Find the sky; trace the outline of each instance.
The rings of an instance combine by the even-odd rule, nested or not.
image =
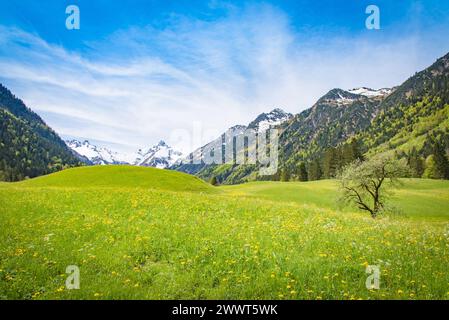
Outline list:
[[[88,139],[92,142],[126,152],[149,147],[162,140],[184,152],[188,152],[217,136],[231,126],[250,123],[258,114],[277,108],[296,114],[309,107],[321,96],[333,88],[349,89],[364,86],[374,89],[399,85],[416,72],[425,68],[449,51],[449,1],[418,0],[325,0],[321,1],[287,0],[266,1],[102,0],[0,0],[0,81],[37,113],[64,138]],[[376,5],[380,11],[380,30],[368,30],[365,25],[367,5]],[[66,29],[66,8],[70,5],[77,5],[80,11],[80,30]]]

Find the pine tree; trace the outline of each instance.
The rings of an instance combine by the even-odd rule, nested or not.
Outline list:
[[[422,177],[424,178],[431,179],[437,179],[438,174],[434,155],[431,155],[427,157],[425,163],[425,170]]]
[[[439,179],[449,179],[449,162],[444,145],[441,139],[435,139],[433,145],[433,153],[435,162],[436,174],[436,178]]]
[[[304,162],[300,162],[298,167],[297,174],[299,180],[302,181],[307,181],[308,177],[306,165]]]
[[[341,166],[341,162],[339,154],[339,150],[334,148],[329,148],[325,153],[323,161],[323,176],[328,179],[331,178],[335,177],[336,174],[338,170]]]
[[[316,159],[309,164],[308,169],[308,180],[310,181],[317,180],[321,179],[322,173],[320,164],[318,160]]]
[[[280,181],[286,182],[289,181],[290,177],[288,170],[285,168],[281,170]]]
[[[415,147],[414,146],[408,155],[406,155],[407,159],[407,162],[409,166],[411,171],[412,177],[416,177],[418,178],[422,176],[424,172],[424,161],[421,157]]]
[[[210,184],[214,186],[218,185],[218,182],[216,177],[215,176],[212,176],[211,180],[210,178]]]

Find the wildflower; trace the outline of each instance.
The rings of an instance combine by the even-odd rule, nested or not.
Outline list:
[[[25,251],[24,249],[18,248],[17,250],[16,248],[15,255],[15,256],[19,256],[23,255]]]

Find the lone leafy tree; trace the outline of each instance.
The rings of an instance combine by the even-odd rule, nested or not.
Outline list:
[[[339,175],[341,194],[341,200],[344,202],[354,204],[360,209],[369,212],[374,219],[384,207],[384,203],[388,193],[388,189],[385,182],[389,181],[391,185],[398,182],[398,178],[408,176],[408,168],[405,162],[394,158],[388,155],[381,155],[366,161],[357,160],[346,166]]]

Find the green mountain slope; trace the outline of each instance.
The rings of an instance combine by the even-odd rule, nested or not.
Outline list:
[[[206,180],[215,177],[223,184],[233,184],[256,180],[313,180],[332,177],[339,168],[356,158],[373,156],[378,153],[389,151],[407,159],[414,177],[449,178],[449,53],[428,68],[416,74],[388,94],[374,97],[368,97],[339,89],[334,89],[318,100],[316,104],[282,124],[281,129],[279,157],[280,169],[276,175],[270,177],[258,176],[258,165],[231,165],[205,166],[196,174]],[[439,167],[434,171],[433,166]]]
[[[274,176],[258,176],[259,165],[233,165],[205,166],[196,174],[200,177],[207,180],[214,176],[223,184],[233,184],[256,180],[281,180],[282,173],[288,171],[288,177],[292,176],[296,173],[301,162],[308,161],[322,156],[327,149],[344,142],[369,126],[385,96],[371,97],[351,93],[340,89],[333,89],[317,101],[313,107],[302,112],[280,126],[281,134],[279,140],[279,155],[280,169],[278,174]]]
[[[430,67],[410,78],[393,93],[387,97],[380,107],[380,112],[368,128],[359,134],[365,148],[369,154],[390,150],[396,150],[409,151],[414,147],[426,154],[430,150],[423,150],[426,146],[426,140],[431,136],[442,136],[447,141],[449,133],[448,129],[449,109],[449,54],[439,59]],[[449,144],[445,144],[448,149]]]
[[[44,174],[50,173],[67,167],[81,165],[79,160],[52,129],[48,127],[42,119],[35,113],[25,106],[23,102],[17,98],[6,88],[0,84],[0,180],[11,181],[21,180],[27,177],[35,177]]]

